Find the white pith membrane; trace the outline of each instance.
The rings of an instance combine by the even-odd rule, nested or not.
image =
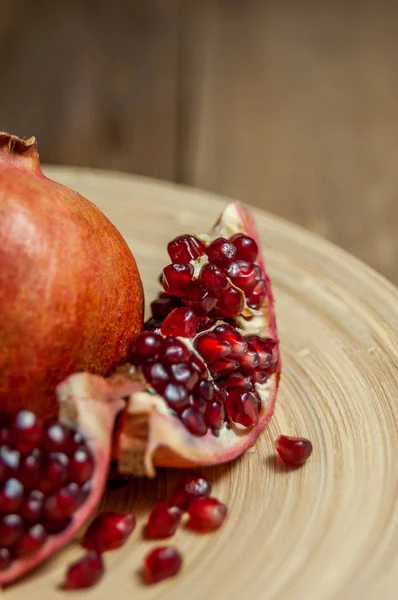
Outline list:
[[[114,452],[114,456],[118,462],[120,472],[138,475],[155,476],[155,465],[182,467],[211,465],[228,461],[241,454],[254,442],[258,434],[272,416],[280,373],[280,361],[276,371],[270,375],[264,384],[255,383],[255,390],[261,398],[261,407],[258,421],[254,426],[247,428],[232,422],[223,424],[216,437],[210,429],[204,436],[198,436],[189,432],[183,423],[168,406],[164,398],[153,390],[142,375],[140,368],[124,364],[110,380],[126,377],[142,383],[144,389],[130,393],[118,430]],[[276,333],[272,297],[269,280],[266,276],[259,249],[259,256],[256,262],[261,268],[268,287],[268,293],[260,310],[254,310],[247,306],[246,301],[241,315],[235,319],[239,326],[238,331],[245,336],[254,335],[278,341]],[[237,233],[243,233],[257,239],[251,215],[236,202],[227,207],[209,234],[194,235],[207,245],[220,236],[228,238]],[[194,277],[197,277],[202,266],[208,262],[206,254],[191,262],[194,268]],[[204,362],[193,346],[193,339],[178,337],[180,341],[186,345],[190,351]],[[221,316],[206,332],[224,322]]]

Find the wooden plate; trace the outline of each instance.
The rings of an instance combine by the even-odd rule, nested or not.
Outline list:
[[[284,365],[284,371],[274,419],[251,451],[231,465],[207,470],[217,496],[228,504],[230,517],[220,532],[203,537],[181,529],[173,540],[183,553],[185,564],[181,576],[150,588],[140,583],[139,568],[144,554],[155,544],[141,541],[141,527],[150,506],[164,496],[176,477],[176,472],[161,472],[155,482],[136,480],[123,489],[107,493],[102,506],[135,511],[141,523],[126,546],[105,556],[107,573],[100,585],[84,594],[88,599],[131,598],[174,600],[302,600],[396,600],[398,596],[398,294],[395,288],[372,270],[334,246],[302,230],[255,209],[263,247],[275,291]],[[47,168],[47,174],[90,197],[120,229],[136,255],[149,300],[158,290],[157,277],[167,259],[165,245],[175,234],[207,230],[228,200],[171,185],[118,174],[75,169]],[[31,577],[5,592],[7,598],[37,600],[66,597],[66,592],[56,591],[67,563],[81,554],[78,544],[69,547]],[[314,442],[314,454],[302,469],[289,471],[280,467],[274,456],[273,441],[279,433],[306,435]]]

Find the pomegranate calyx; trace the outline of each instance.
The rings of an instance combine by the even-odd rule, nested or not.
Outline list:
[[[39,155],[37,149],[37,142],[35,137],[33,136],[29,138],[21,138],[8,132],[0,132],[0,163],[7,162],[16,168],[22,168],[27,171],[40,171]]]

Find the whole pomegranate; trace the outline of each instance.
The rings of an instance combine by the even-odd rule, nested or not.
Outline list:
[[[136,263],[125,241],[108,219],[89,201],[75,192],[46,178],[41,171],[35,138],[24,140],[10,134],[0,133],[0,413],[14,414],[21,408],[34,410],[39,416],[47,418],[56,413],[55,386],[62,380],[75,371],[87,371],[104,375],[115,365],[127,357],[132,343],[142,328],[143,314],[143,290]]]

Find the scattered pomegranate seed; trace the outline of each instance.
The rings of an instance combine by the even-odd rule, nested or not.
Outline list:
[[[195,435],[200,436],[205,435],[207,430],[207,426],[203,416],[199,411],[194,408],[189,408],[185,409],[181,416],[181,420],[189,431]]]
[[[287,464],[291,466],[300,466],[308,459],[312,452],[312,444],[309,439],[298,437],[292,437],[281,435],[275,442],[275,447],[281,459]]]
[[[13,446],[21,453],[25,453],[30,452],[40,444],[43,428],[41,421],[33,412],[25,410],[20,410],[15,416],[11,423],[11,438],[13,441]]]
[[[244,307],[244,297],[241,291],[231,287],[224,291],[218,300],[217,308],[225,315],[229,317],[235,317],[241,314]]]
[[[215,265],[208,263],[201,268],[198,279],[201,284],[216,298],[227,288],[229,284],[226,275],[222,272],[220,268]]]
[[[177,506],[183,510],[185,510],[193,499],[200,497],[209,497],[212,488],[210,483],[199,473],[194,472],[182,475],[171,492],[170,501],[171,504]]]
[[[194,312],[189,308],[180,307],[175,309],[166,317],[161,326],[161,330],[164,336],[184,337],[193,338],[196,333],[196,318]]]
[[[91,523],[85,534],[83,542],[83,546],[89,550],[92,550],[100,553],[121,547],[126,541],[133,531],[136,525],[136,518],[132,513],[128,514],[124,514],[113,512],[103,512]]]
[[[86,555],[79,559],[68,567],[65,578],[64,589],[79,589],[92,587],[100,580],[104,572],[104,567],[101,555],[93,551],[89,551]]]
[[[38,551],[43,546],[47,539],[47,534],[46,530],[42,524],[35,524],[28,529],[19,539],[13,547],[13,555],[18,558],[22,558],[30,556]]]
[[[168,546],[170,547],[160,547],[153,550],[145,557],[143,570],[142,574],[144,579],[147,583],[155,583],[175,575],[180,571],[182,564],[182,558],[178,550],[174,547]]]
[[[175,506],[167,502],[161,502],[154,506],[149,516],[146,526],[146,537],[153,539],[164,539],[173,536],[176,531],[181,520],[182,512],[178,506]]]
[[[195,270],[191,264],[171,264],[164,268],[162,282],[165,292],[174,296],[184,296],[187,292]]]
[[[188,264],[191,260],[195,260],[202,254],[206,252],[206,249],[202,242],[196,238],[190,235],[182,235],[171,241],[168,245],[168,253],[173,263],[177,263]]]
[[[211,497],[201,497],[193,500],[188,507],[189,520],[187,526],[193,530],[205,533],[214,531],[220,527],[226,518],[227,513],[227,509],[226,505]]]
[[[229,418],[233,421],[247,427],[253,426],[258,420],[258,416],[260,399],[257,393],[251,391],[247,391],[239,388],[236,388],[231,391],[228,394],[226,402],[226,410]]]
[[[219,338],[215,333],[211,332],[202,334],[196,337],[194,344],[196,349],[206,361],[212,362],[223,358],[230,355],[232,351],[232,347],[229,342]]]
[[[0,547],[0,571],[4,570],[8,567],[11,562],[11,555],[9,549],[4,547]]]
[[[253,262],[256,260],[258,253],[258,247],[255,241],[250,237],[239,233],[232,236],[230,240],[234,245],[236,249],[236,260],[243,260]]]
[[[225,238],[220,237],[216,239],[207,247],[206,252],[209,258],[210,262],[215,264],[220,267],[228,267],[230,263],[234,260],[236,253],[236,249],[234,245],[230,241]]]

